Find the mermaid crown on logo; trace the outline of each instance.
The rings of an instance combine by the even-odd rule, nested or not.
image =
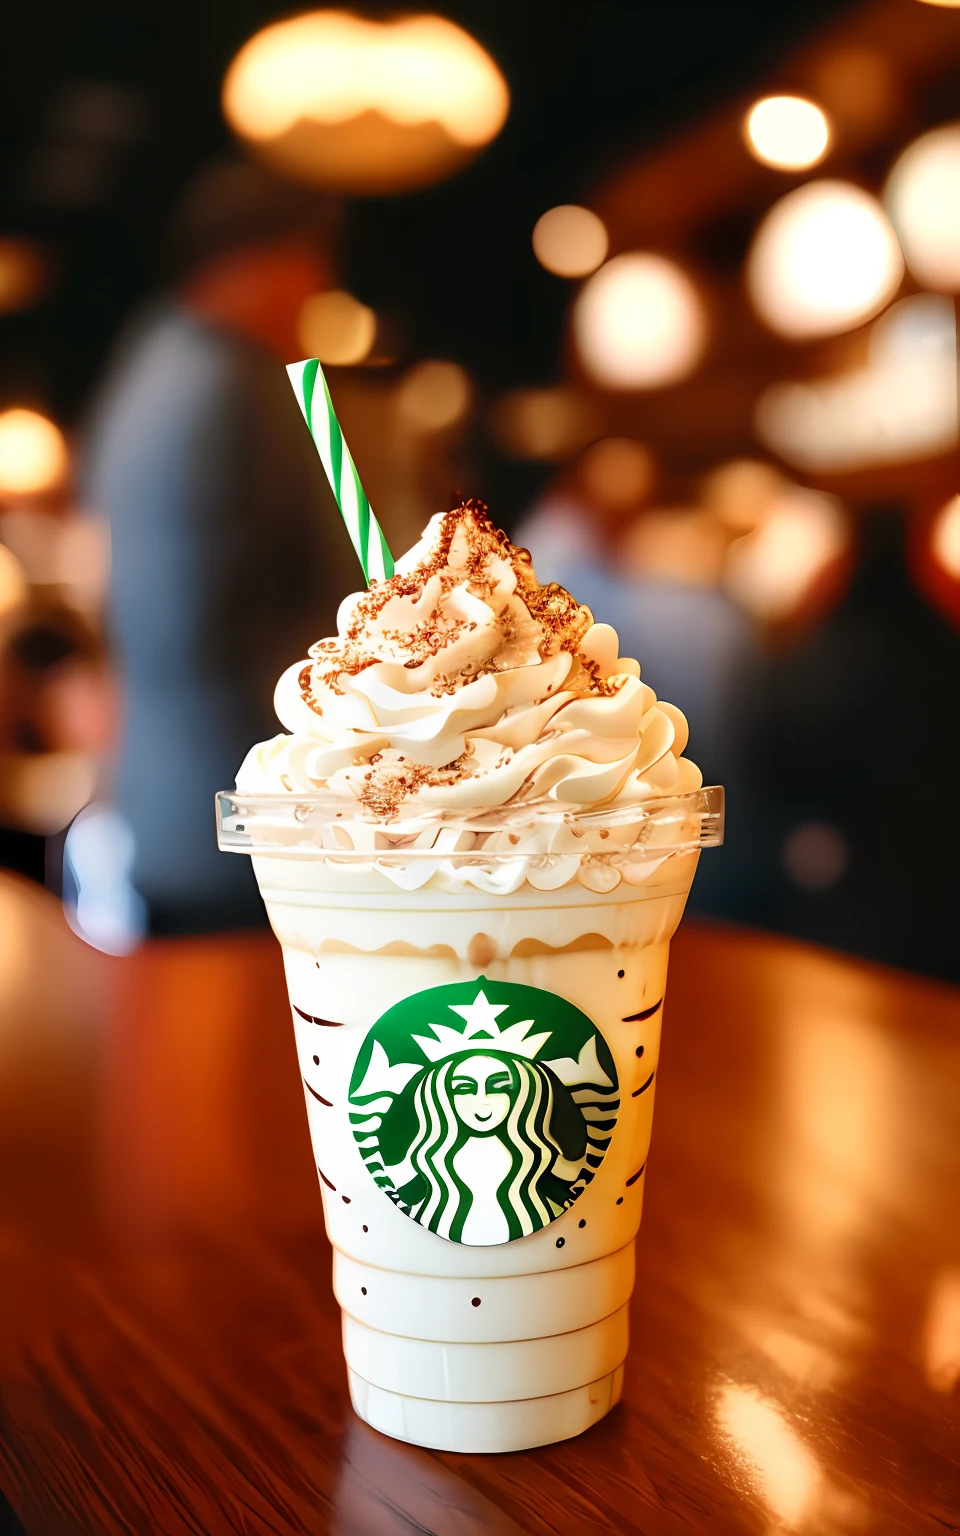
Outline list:
[[[468,1046],[473,1049],[492,1049],[509,1052],[515,1056],[533,1060],[550,1037],[551,1031],[534,1034],[527,1033],[536,1021],[527,1019],[502,1028],[498,1023],[498,1016],[507,1010],[508,1004],[492,1004],[481,988],[471,1004],[448,1004],[451,1010],[461,1015],[465,1022],[463,1029],[431,1022],[427,1026],[433,1033],[433,1038],[419,1035],[413,1036],[429,1061],[436,1062],[464,1051]]]

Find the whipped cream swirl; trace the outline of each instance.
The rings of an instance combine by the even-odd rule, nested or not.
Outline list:
[[[539,585],[526,551],[517,548],[492,524],[482,503],[469,502],[432,518],[421,539],[397,565],[395,577],[345,599],[338,613],[338,637],[320,641],[280,678],[274,699],[278,717],[288,732],[252,748],[236,777],[239,791],[308,793],[317,789],[343,798],[354,816],[382,822],[432,809],[454,814],[548,799],[567,809],[619,805],[700,788],[702,774],[682,755],[687,739],[687,722],[678,708],[658,700],[634,660],[619,657],[617,635],[557,585]]]

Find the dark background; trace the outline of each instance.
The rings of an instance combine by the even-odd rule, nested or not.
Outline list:
[[[936,58],[934,18],[960,18],[910,0],[853,5],[807,0],[721,5],[464,0],[441,7],[487,48],[507,78],[512,106],[503,132],[466,170],[429,190],[392,198],[347,200],[339,283],[373,308],[394,342],[396,371],[432,355],[466,368],[479,397],[457,485],[488,500],[498,520],[512,530],[557,468],[502,455],[486,410],[505,389],[573,378],[565,322],[576,288],[537,265],[530,233],[539,214],[557,203],[583,201],[604,214],[616,249],[671,249],[703,278],[717,337],[702,369],[676,389],[604,396],[602,429],[648,441],[663,464],[662,500],[677,506],[695,502],[703,473],[731,455],[759,452],[750,427],[753,400],[774,378],[842,372],[867,332],[804,349],[765,333],[745,302],[742,260],[759,218],[781,194],[815,175],[847,176],[877,192],[893,159],[914,135],[955,115],[960,97],[955,53]],[[820,483],[845,499],[853,535],[845,582],[791,632],[765,636],[746,776],[731,796],[730,843],[697,881],[695,897],[717,913],[940,975],[958,975],[940,785],[958,755],[958,622],[922,592],[910,565],[913,534],[956,487],[955,465],[942,461],[931,468],[883,469],[845,485]],[[160,282],[162,233],[178,195],[201,165],[238,152],[220,115],[220,85],[230,60],[252,33],[291,10],[253,1],[65,6],[41,2],[7,14],[0,72],[0,234],[38,239],[51,254],[56,278],[37,305],[0,317],[0,405],[34,405],[80,439],[91,399],[119,331]],[[755,93],[784,89],[816,90],[809,55],[836,46],[830,28],[849,21],[855,39],[887,57],[902,101],[871,143],[840,135],[822,169],[784,175],[749,162],[736,117]],[[668,195],[643,206],[644,175],[686,134],[688,163],[707,177],[732,161],[740,167],[720,210],[682,228]],[[850,868],[828,887],[804,889],[784,875],[781,852],[796,827],[838,829],[850,853]],[[7,862],[38,875],[48,854],[11,830]],[[898,42],[928,39],[901,60]],[[356,446],[347,382],[348,436]]]
[[[363,300],[400,318],[411,352],[455,357],[487,387],[553,379],[558,371],[562,315],[570,286],[539,268],[530,247],[530,229],[545,207],[586,197],[599,174],[762,76],[808,32],[848,8],[831,0],[780,0],[780,4],[580,4],[477,0],[443,6],[443,13],[469,29],[497,60],[511,89],[512,107],[504,131],[472,167],[436,189],[398,199],[353,202],[347,225],[345,283]],[[219,83],[234,52],[260,25],[292,13],[290,7],[251,3],[88,4],[72,7],[42,2],[7,11],[0,77],[0,120],[4,144],[1,216],[9,232],[47,237],[59,253],[60,279],[53,297],[39,309],[1,319],[0,397],[29,395],[65,423],[75,421],[122,319],[155,282],[157,237],[174,196],[198,164],[231,148],[219,107]]]

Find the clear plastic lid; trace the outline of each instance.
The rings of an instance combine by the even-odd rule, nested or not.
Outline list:
[[[325,858],[338,864],[375,861],[379,865],[441,859],[452,863],[527,859],[584,858],[636,862],[718,846],[723,842],[724,792],[721,786],[708,786],[690,792],[592,808],[572,808],[550,798],[453,813],[420,807],[389,821],[379,820],[327,793],[277,794],[220,791],[216,798],[218,844],[222,851],[303,859]]]

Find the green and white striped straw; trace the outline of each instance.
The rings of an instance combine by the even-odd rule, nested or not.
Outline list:
[[[289,365],[287,371],[347,529],[361,564],[366,582],[389,579],[394,573],[394,561],[382,531],[372,511],[335,413],[327,384],[318,360],[314,358]]]

